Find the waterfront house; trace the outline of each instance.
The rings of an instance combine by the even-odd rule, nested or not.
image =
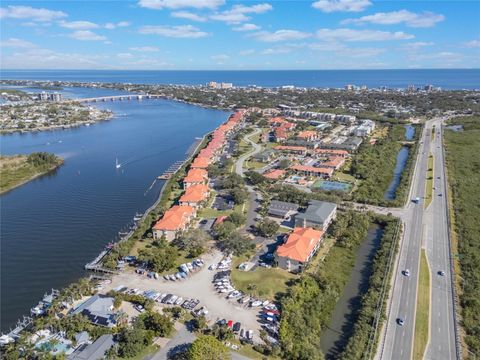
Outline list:
[[[106,357],[108,350],[113,347],[115,343],[112,334],[106,334],[101,336],[94,342],[90,344],[84,344],[78,347],[72,354],[67,357],[67,360],[98,360],[103,359]]]
[[[166,211],[161,219],[154,225],[153,230],[153,235],[154,239],[161,239],[164,235],[167,241],[172,241],[179,234],[187,229],[190,223],[196,216],[196,211],[194,207],[185,205],[175,205],[170,209]]]
[[[294,171],[295,173],[307,176],[312,176],[325,178],[329,178],[333,175],[334,171],[334,169],[333,168],[321,167],[317,167],[301,165],[294,165],[290,167],[290,170]]]
[[[207,169],[210,163],[209,158],[207,157],[202,156],[197,156],[192,163],[190,168],[193,169]]]
[[[183,180],[183,185],[185,190],[186,189],[190,186],[200,184],[206,184],[208,177],[208,173],[206,170],[202,169],[190,169],[186,176]]]
[[[183,195],[180,197],[179,202],[180,205],[185,205],[190,206],[196,208],[200,207],[208,198],[209,190],[208,186],[203,184],[197,184],[188,187]]]
[[[324,231],[315,229],[308,227],[310,228],[295,228],[289,236],[284,244],[278,247],[275,253],[275,258],[279,267],[292,272],[299,272],[303,270],[305,266],[312,258],[320,246]]]
[[[305,228],[309,227],[313,227],[321,229],[324,231],[327,229],[331,221],[335,219],[337,210],[337,205],[334,203],[327,202],[315,200],[310,200],[307,209],[303,212],[299,213],[295,215],[295,226]]]
[[[72,313],[73,315],[77,314],[81,314],[85,316],[92,324],[105,327],[112,327],[116,326],[118,319],[119,313],[115,311],[114,304],[114,299],[115,298],[99,294],[96,294],[78,306]]]

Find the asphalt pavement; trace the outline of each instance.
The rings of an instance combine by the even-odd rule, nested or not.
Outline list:
[[[376,355],[376,359],[411,359],[413,348],[420,256],[422,248],[426,248],[432,274],[431,310],[430,339],[426,353],[428,359],[455,359],[455,333],[453,317],[452,292],[450,274],[448,227],[446,221],[446,206],[445,181],[443,177],[443,155],[440,135],[431,140],[431,131],[433,124],[440,124],[440,119],[434,119],[427,122],[420,140],[418,155],[411,186],[408,204],[404,208],[401,218],[404,225],[404,234],[397,259],[396,268],[392,281],[393,285],[389,300],[386,323],[383,330]],[[435,160],[435,177],[441,175],[441,180],[435,179],[435,194],[433,201],[428,208],[424,209],[426,179],[429,151],[434,152]],[[418,205],[410,200],[418,197],[422,200]],[[410,272],[410,277],[402,274],[407,268]],[[447,274],[443,277],[436,274],[441,270]],[[403,326],[397,324],[399,318],[404,321]]]

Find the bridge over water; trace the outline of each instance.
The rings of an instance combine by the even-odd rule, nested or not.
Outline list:
[[[122,95],[108,96],[88,98],[74,99],[64,100],[67,101],[73,101],[82,103],[97,102],[120,101],[136,100],[151,99],[158,99],[163,97],[162,95],[142,94],[133,94],[131,95]]]

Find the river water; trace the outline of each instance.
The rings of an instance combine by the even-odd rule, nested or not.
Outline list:
[[[394,200],[396,197],[396,191],[398,186],[399,186],[402,174],[407,162],[410,148],[407,146],[402,146],[397,155],[396,164],[394,171],[394,175],[392,180],[384,195],[384,199],[389,200]],[[405,136],[405,140],[409,141],[413,140],[415,132],[415,127],[411,125],[406,125]]]
[[[146,100],[102,103],[95,105],[113,110],[117,117],[109,121],[73,129],[0,136],[1,154],[31,153],[37,151],[53,152],[65,159],[65,164],[53,173],[30,182],[1,196],[0,218],[1,234],[1,330],[7,329],[23,314],[27,313],[49,288],[61,288],[80,277],[85,263],[93,259],[106,244],[132,219],[136,212],[144,212],[158,197],[163,182],[157,182],[153,188],[146,192],[154,180],[175,161],[184,159],[187,151],[196,138],[202,136],[226,120],[228,113],[166,100]],[[86,91],[82,89],[80,96],[98,96],[97,90]],[[119,169],[115,168],[116,157],[124,165]],[[69,87],[68,92],[76,91]]]
[[[367,236],[358,249],[353,270],[341,296],[337,303],[328,328],[324,330],[321,336],[320,343],[321,348],[327,359],[338,359],[342,350],[352,333],[356,315],[361,306],[361,298],[368,289],[368,284],[371,273],[371,268],[374,257],[383,233],[383,228],[376,224],[374,224],[369,228]]]

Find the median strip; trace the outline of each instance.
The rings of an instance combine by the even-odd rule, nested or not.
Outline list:
[[[421,253],[419,279],[417,295],[417,304],[415,322],[413,357],[414,360],[422,360],[429,340],[430,309],[430,295],[431,291],[430,282],[430,270],[426,254],[425,249],[422,249]]]
[[[430,152],[428,160],[426,179],[426,185],[425,200],[424,207],[426,208],[429,206],[433,199],[433,194],[434,172],[434,157],[432,153]]]

